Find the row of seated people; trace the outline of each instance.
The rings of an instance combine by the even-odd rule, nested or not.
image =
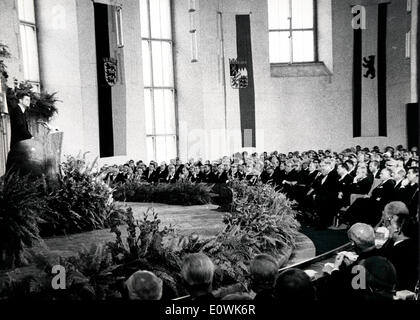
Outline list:
[[[224,300],[251,300],[276,303],[293,302],[330,301],[334,300],[347,301],[385,301],[413,299],[419,286],[418,259],[418,232],[412,235],[414,220],[409,216],[407,207],[402,202],[393,202],[388,204],[384,213],[383,222],[388,224],[377,228],[384,228],[389,231],[386,236],[381,238],[376,235],[373,227],[363,223],[356,223],[348,231],[349,240],[353,242],[353,252],[339,252],[336,257],[334,263],[327,263],[323,269],[324,277],[320,277],[315,280],[311,279],[311,270],[302,270],[295,268],[288,269],[279,273],[279,266],[277,260],[271,256],[266,254],[257,255],[249,264],[250,287],[237,287],[235,291],[225,295],[216,296],[212,288],[214,272],[216,267],[210,258],[202,253],[189,254],[184,258],[181,270],[181,276],[189,296],[176,299],[180,302],[193,301],[203,303],[213,302],[219,299]],[[129,277],[126,283],[125,297],[129,299],[150,300],[158,300],[164,297],[162,280],[149,271],[138,271]],[[363,279],[355,280],[355,267],[359,270],[363,269]]]
[[[299,152],[292,152],[287,155],[276,152],[269,154],[265,152],[259,155],[255,153],[249,156],[246,152],[223,158],[215,162],[189,159],[185,164],[178,159],[171,160],[169,165],[163,162],[159,167],[154,160],[147,166],[140,160],[136,165],[133,160],[120,167],[104,167],[103,171],[106,175],[106,179],[112,183],[123,183],[130,179],[153,183],[173,183],[177,181],[184,181],[223,184],[233,179],[246,180],[252,185],[259,182],[270,184],[278,190],[287,194],[289,198],[296,200],[302,210],[321,227],[329,227],[338,213],[342,208],[341,220],[349,224],[360,221],[375,225],[379,220],[383,207],[392,200],[400,200],[407,204],[414,217],[417,213],[418,185],[418,158],[416,149],[410,150],[388,147],[382,153],[376,146],[372,150],[356,148],[337,153],[326,150]]]
[[[351,224],[357,221],[374,225],[378,223],[384,206],[391,201],[402,201],[408,206],[413,216],[417,215],[418,194],[419,190],[418,181],[418,167],[411,167],[407,170],[402,167],[396,166],[390,161],[386,162],[385,167],[381,169],[380,163],[374,160],[368,163],[362,162],[355,164],[350,160],[338,163],[333,160],[325,159],[319,165],[312,161],[306,174],[302,174],[303,170],[296,170],[292,178],[287,177],[280,184],[280,190],[299,203],[300,207],[311,215],[317,217],[321,227],[331,226],[334,218],[341,208],[341,221]]]

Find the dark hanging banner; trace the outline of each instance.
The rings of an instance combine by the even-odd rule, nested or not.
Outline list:
[[[100,156],[101,157],[109,157],[114,156],[113,126],[112,109],[112,95],[110,81],[113,82],[111,73],[117,69],[113,69],[109,59],[110,53],[108,15],[108,5],[98,3],[94,3],[95,30],[96,42],[97,70],[98,87],[99,123]]]
[[[241,62],[243,67],[237,66],[237,72],[241,75],[241,79],[247,78],[247,85],[242,85],[245,83],[238,84],[239,94],[242,140],[242,147],[256,147],[256,135],[255,112],[255,97],[253,71],[252,49],[251,40],[250,15],[236,15],[237,56],[237,62]]]
[[[387,59],[386,50],[387,22],[387,17],[388,3],[384,3],[378,5],[378,43],[377,41],[378,49],[378,70],[377,74],[378,88],[378,108],[379,136],[387,136],[387,103],[386,99],[387,95],[387,87],[386,83],[387,75]]]
[[[361,125],[362,117],[361,119],[362,99],[362,29],[355,29],[354,32],[353,62],[353,137],[361,137]]]

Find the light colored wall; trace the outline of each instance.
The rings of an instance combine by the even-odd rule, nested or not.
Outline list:
[[[253,57],[256,111],[257,150],[276,150],[283,151],[328,148],[339,150],[357,144],[368,146],[378,145],[382,146],[406,143],[405,112],[405,104],[410,100],[410,64],[404,57],[406,18],[405,1],[395,1],[390,4],[388,20],[388,43],[387,47],[388,63],[388,137],[358,138],[354,139],[352,133],[352,65],[353,31],[351,24],[350,1],[332,1],[329,15],[324,11],[319,15],[320,37],[325,43],[332,42],[329,47],[323,47],[320,51],[320,57],[333,73],[332,76],[275,78],[270,75],[267,10],[267,2],[259,0],[232,0],[227,1],[209,0],[199,2],[199,63],[191,64],[189,60],[188,3],[175,1],[175,16],[176,46],[183,49],[176,49],[178,98],[180,123],[189,129],[204,128],[206,136],[211,136],[211,130],[224,130],[224,110],[221,98],[223,90],[217,81],[216,11],[221,5],[224,16],[224,28],[225,46],[229,128],[236,132],[240,127],[238,92],[229,86],[229,58],[236,58],[236,33],[235,14],[251,14],[251,30]],[[186,142],[188,138],[180,131],[180,155],[184,158],[194,156],[213,157],[219,150],[219,156],[228,152],[238,151],[231,148],[217,148],[216,153],[209,148],[199,153]],[[329,9],[329,0],[321,0],[320,6]]]
[[[17,9],[17,1],[13,0],[2,0],[0,3],[0,42],[7,45],[11,54],[11,58],[5,59],[9,76],[9,80],[8,85],[11,86],[13,85],[13,78],[23,79],[23,72],[22,57],[20,45],[19,26],[18,14]]]
[[[50,92],[58,92],[58,96],[63,102],[58,105],[59,111],[59,115],[53,119],[52,125],[59,127],[64,132],[63,145],[63,154],[69,154],[74,155],[84,151],[85,141],[84,121],[89,121],[84,113],[84,100],[82,96],[82,69],[80,55],[80,47],[83,43],[79,42],[79,25],[77,13],[77,4],[75,0],[45,0],[43,1],[37,1],[37,12],[38,42],[40,59],[41,81],[44,89]],[[51,12],[56,9],[61,15],[61,23],[52,23],[52,17]],[[94,124],[94,120],[90,120]]]
[[[58,91],[58,95],[63,102],[59,107],[59,115],[53,120],[53,124],[65,131],[63,146],[63,154],[75,154],[89,151],[89,159],[99,156],[99,141],[98,104],[97,73],[93,2],[83,0],[65,0],[55,1],[39,1],[38,20],[40,38],[39,44],[41,63],[41,75],[44,88],[49,91]],[[125,79],[113,89],[113,105],[115,149],[116,157],[99,159],[101,163],[121,162],[131,158],[135,159],[146,158],[142,72],[141,65],[142,58],[141,54],[139,5],[137,0],[125,0],[120,2],[123,7],[123,27],[125,44],[124,48],[112,52],[121,54],[120,66]],[[50,13],[54,6],[58,6],[57,12],[64,12],[65,22],[60,28],[51,23]]]

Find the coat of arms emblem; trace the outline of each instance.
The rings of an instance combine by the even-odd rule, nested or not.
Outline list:
[[[109,86],[113,86],[117,83],[118,77],[117,78],[118,72],[118,67],[117,60],[113,58],[104,58],[104,62],[105,78],[106,81]]]
[[[248,74],[247,65],[246,61],[240,61],[236,59],[229,59],[230,65],[230,69],[231,85],[233,89],[240,89],[247,88],[248,86]]]

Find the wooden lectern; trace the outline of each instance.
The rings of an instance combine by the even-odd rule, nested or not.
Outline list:
[[[59,171],[59,166],[61,158],[61,152],[63,136],[63,132],[56,131],[34,137],[36,138],[20,141],[9,153],[7,163],[7,167],[14,172],[19,171],[20,175],[25,175],[29,174],[36,177],[44,175],[50,179],[55,180]]]

